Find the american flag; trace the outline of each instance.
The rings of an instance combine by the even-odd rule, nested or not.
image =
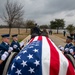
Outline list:
[[[75,75],[74,73],[74,69],[72,65],[59,50],[56,46],[48,37],[42,36],[38,36],[30,40],[29,44],[24,47],[19,54],[15,57],[10,66],[8,71],[7,75]]]

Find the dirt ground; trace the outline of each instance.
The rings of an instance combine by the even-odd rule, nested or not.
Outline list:
[[[63,39],[66,39],[67,35],[68,37],[67,33],[64,37],[63,34],[52,34],[55,35]]]
[[[20,41],[21,41],[27,36],[30,34],[30,30],[27,30],[27,33],[26,30],[27,29],[22,29],[21,27],[20,31],[20,35],[18,35],[19,42]],[[3,34],[8,34],[9,33],[9,29],[7,28],[0,28],[0,43],[2,39],[1,36]],[[14,34],[18,34],[18,29],[16,28],[12,28],[11,31],[10,39],[12,40],[12,39],[11,35]]]

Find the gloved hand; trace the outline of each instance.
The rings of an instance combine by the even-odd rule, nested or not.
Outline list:
[[[63,51],[64,51],[64,47],[60,47],[60,50]]]
[[[69,53],[73,53],[73,49],[68,50],[71,52]]]
[[[13,48],[11,47],[10,46],[8,51],[9,53],[13,51]]]
[[[20,47],[23,47],[24,46],[24,42],[20,42]]]
[[[69,48],[65,48],[65,51],[68,52],[69,50]]]
[[[9,53],[7,52],[3,52],[5,53],[1,56],[1,60],[4,60],[2,61],[6,60],[7,56],[8,58]]]
[[[58,46],[59,50],[62,46],[60,45]]]

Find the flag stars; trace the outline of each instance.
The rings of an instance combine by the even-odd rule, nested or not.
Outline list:
[[[41,64],[38,62],[41,62],[36,60],[36,61],[33,63],[37,66]]]
[[[23,67],[27,66],[27,61],[25,61],[23,60],[21,64],[22,66],[23,64]]]
[[[30,59],[33,58],[33,55],[29,54],[27,57]]]
[[[19,56],[17,56],[16,59],[17,60],[21,59],[21,57]]]
[[[27,52],[26,50],[22,52],[23,54]]]
[[[17,75],[22,75],[21,70],[17,69],[18,70],[14,73],[17,73]]]
[[[39,44],[34,45],[37,46],[39,46]]]
[[[15,68],[14,63],[13,63],[11,67],[11,71],[12,70]]]
[[[33,48],[33,46],[28,47],[31,48]]]
[[[35,53],[39,51],[36,49],[33,50]]]
[[[34,70],[35,69],[30,67],[30,69],[28,70],[31,74],[34,73],[35,73]]]

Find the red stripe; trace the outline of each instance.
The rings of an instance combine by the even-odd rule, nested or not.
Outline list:
[[[70,61],[69,62],[68,60],[69,64],[67,72],[67,75],[75,75],[74,71],[74,67],[72,65]]]
[[[59,65],[60,63],[59,59],[59,55],[56,49],[48,38],[47,39],[47,40],[50,46],[50,55],[51,53],[50,57],[51,55],[50,62],[50,71],[49,75],[59,75],[59,69],[60,65]]]
[[[42,36],[39,36],[38,39],[39,41],[42,40]]]
[[[33,37],[29,42],[29,45],[34,39]]]

